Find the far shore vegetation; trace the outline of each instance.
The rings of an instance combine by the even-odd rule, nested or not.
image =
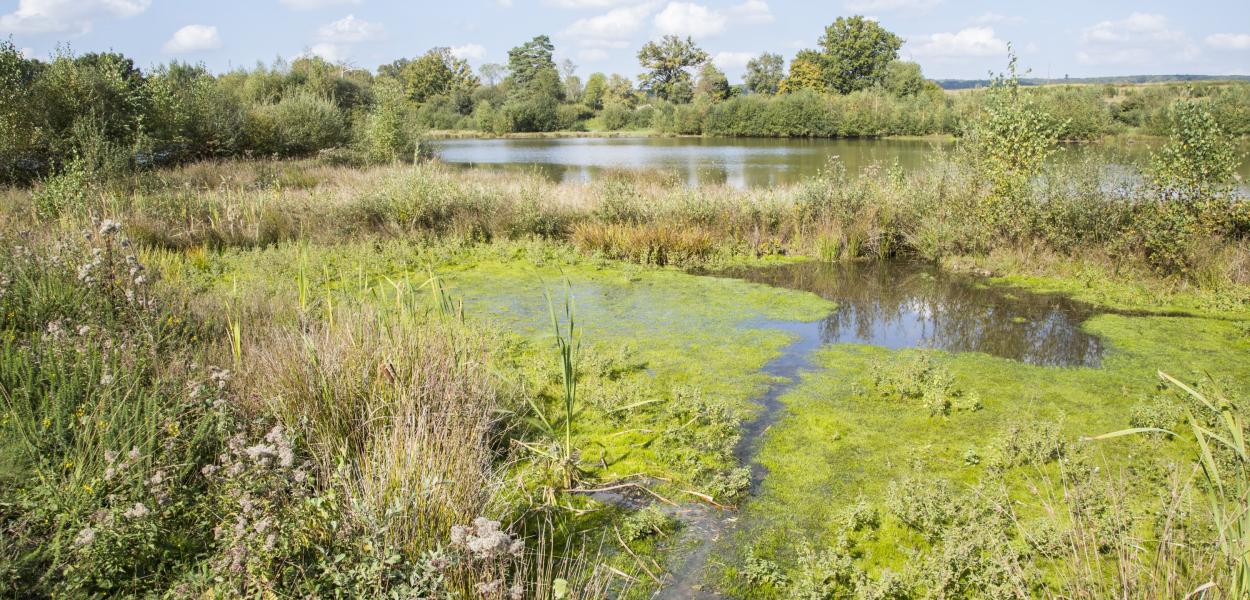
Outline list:
[[[637,52],[641,74],[580,73],[571,61],[556,62],[553,41],[543,34],[511,49],[507,64],[485,64],[476,70],[445,47],[369,69],[335,65],[313,55],[215,74],[198,65],[174,62],[145,69],[117,53],[76,54],[66,46],[48,61],[24,57],[10,41],[0,44],[3,144],[0,148],[0,179],[28,183],[77,157],[110,169],[144,168],[226,157],[298,157],[327,152],[355,162],[411,158],[421,137],[602,134],[868,138],[898,136],[959,136],[987,110],[989,81],[984,87],[949,92],[924,77],[919,65],[897,58],[902,39],[868,18],[841,17],[813,39],[814,46],[789,57],[765,52],[749,61],[742,83],[732,83],[693,40],[669,36],[648,43]],[[1148,84],[1056,84],[1021,88],[1056,121],[1059,141],[1093,141],[1116,135],[1166,135],[1177,99],[1198,100],[1228,135],[1250,136],[1250,81],[1202,80]]]

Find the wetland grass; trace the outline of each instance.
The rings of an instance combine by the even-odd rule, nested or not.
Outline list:
[[[352,170],[314,160],[203,163],[111,181],[90,181],[68,172],[30,190],[6,191],[0,210],[0,365],[5,433],[0,464],[0,578],[7,591],[38,596],[323,594],[571,598],[649,594],[680,539],[652,509],[608,505],[578,492],[647,479],[658,496],[740,505],[741,530],[714,554],[721,569],[707,584],[742,597],[1175,596],[1233,597],[1245,588],[1244,420],[1197,420],[1191,431],[1207,448],[1195,462],[1183,441],[1154,435],[1120,436],[1098,455],[1078,437],[1131,426],[1175,430],[1187,401],[1243,415],[1250,315],[1245,200],[1219,194],[1169,204],[1183,185],[1136,178],[1111,195],[1091,165],[1048,167],[995,189],[957,153],[913,174],[886,169],[851,178],[834,164],[819,179],[774,189],[686,188],[671,178],[616,173],[601,182],[559,186],[534,177],[454,170],[433,162]],[[814,294],[675,269],[793,262],[803,256],[839,261],[906,258],[995,273],[1012,294],[1059,290],[1098,306],[1080,328],[1106,345],[1102,363],[1041,366],[975,352],[929,352],[837,343],[813,350],[808,371],[780,399],[787,411],[766,433],[758,459],[769,470],[756,496],[733,450],[773,378],[762,370],[796,340],[795,328],[828,318],[835,305]],[[1219,374],[1232,402],[1219,404],[1201,387],[1189,401],[1149,385],[1159,367],[1190,383],[1201,370]],[[562,311],[541,282],[559,279],[569,288]],[[866,288],[887,304],[892,284]],[[607,532],[626,551],[599,548]]]

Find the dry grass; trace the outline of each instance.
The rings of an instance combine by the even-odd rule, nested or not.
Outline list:
[[[246,349],[241,385],[254,404],[251,410],[262,411],[305,433],[322,473],[336,473],[336,483],[365,522],[393,519],[391,544],[416,552],[432,549],[446,540],[451,527],[487,513],[498,481],[493,462],[498,395],[489,374],[486,338],[465,328],[435,321],[422,323],[399,316],[345,309],[332,324],[318,323],[302,334],[286,327],[258,334]]]

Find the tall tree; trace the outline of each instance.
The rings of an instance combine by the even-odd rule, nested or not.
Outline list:
[[[466,60],[454,57],[448,47],[436,47],[415,60],[409,61],[400,67],[399,78],[410,98],[420,104],[435,96],[457,93],[468,94],[480,84]]]
[[[508,56],[509,80],[514,87],[524,87],[529,85],[543,74],[549,71],[559,82],[559,77],[553,57],[554,47],[548,35],[540,35],[525,43],[509,50]]]
[[[602,73],[596,72],[589,77],[585,85],[581,98],[582,103],[589,108],[593,110],[599,110],[603,108],[604,99],[607,89],[607,77]]]
[[[605,105],[612,104],[616,104],[632,108],[636,107],[639,101],[639,96],[634,88],[631,80],[624,76],[614,73],[608,79],[603,102]]]
[[[526,43],[509,50],[508,98],[503,107],[503,111],[512,131],[548,131],[558,127],[558,107],[565,94],[565,89],[553,59],[554,47],[547,35],[540,35]]]
[[[701,101],[710,102],[718,102],[729,98],[733,91],[725,74],[711,62],[707,62],[702,66],[695,91],[695,98]]]
[[[746,72],[744,78],[744,82],[749,92],[759,94],[773,95],[778,92],[781,81],[785,77],[784,60],[781,55],[773,53],[764,53],[759,56],[749,60],[746,66]]]
[[[824,58],[824,71],[826,80],[833,89],[844,94],[881,84],[884,80],[890,63],[896,59],[903,39],[885,29],[878,22],[859,16],[837,18],[835,22],[827,27],[819,42]]]
[[[825,78],[824,59],[823,55],[813,50],[801,50],[791,62],[788,76],[779,84],[779,93],[792,93],[804,90],[812,90],[820,92],[828,91],[829,87]]]
[[[640,86],[643,90],[666,100],[679,103],[689,102],[693,95],[692,77],[688,69],[699,66],[709,60],[708,54],[696,46],[690,37],[683,39],[677,36],[669,35],[664,37],[658,42],[650,41],[639,50],[638,57],[641,65],[647,72],[639,76]]]
[[[575,74],[577,67],[571,60],[566,58],[560,64],[559,69],[564,89],[564,97],[571,103],[577,103],[579,100],[583,91],[583,84],[580,78]]]
[[[883,83],[886,90],[896,97],[914,96],[920,94],[925,88],[927,82],[923,75],[920,67],[917,63],[904,61],[894,61],[889,64]]]

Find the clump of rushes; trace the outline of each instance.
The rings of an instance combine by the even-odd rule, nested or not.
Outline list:
[[[548,437],[550,444],[519,442],[543,464],[546,482],[544,497],[549,504],[556,504],[558,492],[572,488],[581,477],[580,454],[573,444],[573,429],[577,411],[577,364],[580,347],[580,338],[577,329],[570,285],[563,302],[563,319],[557,312],[555,304],[550,295],[546,294],[550,318],[554,334],[557,359],[560,371],[561,393],[559,400],[562,413],[558,416],[532,398],[526,397],[529,407],[534,416],[531,422]]]

